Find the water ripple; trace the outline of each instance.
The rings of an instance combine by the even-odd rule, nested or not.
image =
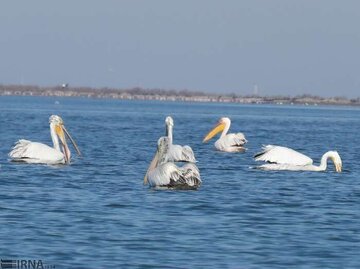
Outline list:
[[[360,110],[329,107],[306,108],[300,107],[254,106],[226,104],[198,104],[62,98],[0,97],[0,124],[1,128],[0,153],[0,178],[1,182],[0,205],[0,258],[39,258],[60,268],[280,268],[359,268],[360,226],[360,196],[358,160],[359,145],[357,136],[360,131]],[[171,114],[175,121],[174,138],[176,143],[190,145],[196,154],[204,185],[197,191],[152,190],[142,185],[143,176],[155,151],[157,138],[164,134],[164,117]],[[52,166],[8,163],[7,154],[15,141],[21,137],[50,144],[48,116],[55,113],[61,114],[83,153],[83,158],[74,157],[72,166]],[[336,174],[332,166],[325,173],[262,171],[248,168],[256,165],[252,158],[263,144],[279,144],[292,147],[309,155],[318,163],[322,154],[330,149],[338,150],[344,162],[344,173]],[[228,115],[233,121],[231,130],[244,132],[249,140],[247,151],[241,154],[216,153],[212,141],[206,144],[200,143],[219,116]],[[61,106],[53,104],[60,98]],[[347,138],[339,142],[339,137]],[[20,112],[23,118],[19,121]]]

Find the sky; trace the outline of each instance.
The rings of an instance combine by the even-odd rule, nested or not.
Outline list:
[[[261,95],[289,95],[310,94],[326,96],[360,97],[360,1],[356,0],[222,0],[104,0],[100,1],[86,0],[61,0],[56,1],[42,0],[9,0],[0,2],[0,84],[28,84],[44,86],[52,86],[68,83],[72,86],[127,88],[135,87],[201,91],[215,93],[231,93],[246,95],[256,92]]]

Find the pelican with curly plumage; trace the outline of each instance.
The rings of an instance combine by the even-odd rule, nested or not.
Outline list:
[[[71,154],[68,146],[66,140],[65,134],[69,138],[78,154],[81,155],[80,151],[76,143],[66,129],[63,121],[61,117],[56,115],[52,115],[49,119],[50,127],[50,132],[53,144],[53,148],[47,145],[42,143],[29,141],[30,140],[21,139],[17,141],[15,145],[12,149],[9,155],[12,161],[19,162],[24,162],[34,164],[48,164],[52,165],[57,164],[69,164],[70,162]]]
[[[158,141],[157,151],[145,175],[144,180],[144,185],[148,184],[152,187],[160,188],[181,189],[196,189],[202,184],[199,171],[197,167],[194,163],[187,163],[183,166],[179,167],[172,162],[168,162],[167,155],[169,148],[170,143],[168,137],[161,137]]]
[[[167,157],[168,161],[173,162],[191,162],[195,163],[196,161],[194,154],[194,153],[191,147],[187,145],[184,146],[173,144],[173,130],[174,122],[172,118],[173,117],[168,116],[165,120],[166,128],[166,135],[169,139],[169,148],[167,153]]]

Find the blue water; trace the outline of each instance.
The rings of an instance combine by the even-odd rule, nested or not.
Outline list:
[[[301,268],[360,268],[360,177],[359,158],[360,109],[345,107],[319,107],[150,102],[89,99],[21,97],[0,97],[0,259],[37,259],[60,268]],[[196,191],[156,191],[142,185],[143,176],[155,152],[157,139],[164,134],[164,119],[168,114],[174,117],[174,141],[179,144],[187,144],[193,147],[204,184]],[[74,157],[72,165],[56,167],[10,163],[6,155],[15,141],[22,138],[51,144],[48,122],[50,114],[60,114],[83,153],[83,158]],[[316,163],[326,150],[337,150],[342,157],[344,170],[342,174],[335,173],[332,164],[327,172],[273,172],[249,169],[255,165],[252,156],[260,150],[262,144],[278,144],[291,147],[312,157]],[[243,154],[220,153],[214,150],[214,140],[207,144],[200,143],[204,136],[222,115],[232,118],[231,130],[244,132],[248,140],[248,151]]]

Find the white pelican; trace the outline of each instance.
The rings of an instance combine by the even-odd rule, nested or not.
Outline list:
[[[173,143],[173,129],[174,123],[172,117],[168,116],[165,120],[166,128],[166,134],[169,139],[169,147],[168,151],[167,156],[168,161],[173,162],[191,162],[195,163],[196,161],[193,151],[190,146],[186,145],[185,146],[175,145]]]
[[[158,141],[157,151],[145,175],[144,180],[144,185],[148,184],[152,187],[162,188],[181,189],[194,189],[198,188],[201,184],[200,174],[198,169],[194,163],[187,163],[181,167],[176,166],[173,162],[168,162],[167,157],[167,152],[169,148],[169,137],[161,137]]]
[[[263,147],[263,151],[255,155],[254,157],[256,161],[264,161],[269,163],[259,166],[258,168],[266,170],[281,170],[304,171],[325,171],[327,167],[327,160],[330,159],[332,160],[335,166],[336,172],[342,172],[342,161],[337,151],[328,151],[322,156],[321,161],[319,166],[313,165],[313,160],[307,156],[287,147],[277,146],[272,145],[268,145]]]
[[[70,135],[66,129],[64,125],[63,121],[60,117],[56,115],[52,115],[49,119],[50,127],[50,131],[53,144],[53,148],[47,145],[22,139],[17,142],[9,154],[9,157],[14,161],[24,162],[28,163],[51,164],[69,164],[70,160],[71,154],[66,142],[65,133],[73,144],[78,154],[81,155],[81,154],[75,142]]]
[[[227,133],[230,127],[231,123],[230,119],[228,117],[224,117],[219,120],[217,124],[205,137],[203,141],[203,142],[207,142],[208,141],[218,133],[222,131],[220,138],[215,142],[215,146],[217,150],[221,151],[230,152],[238,152],[243,151],[246,149],[243,147],[247,142],[243,133],[239,133],[233,134],[235,133],[227,134]]]

